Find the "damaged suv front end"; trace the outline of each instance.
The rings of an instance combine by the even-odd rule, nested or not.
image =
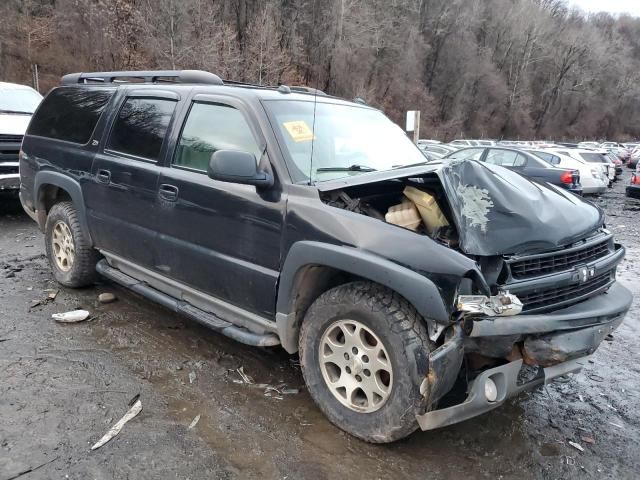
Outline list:
[[[497,407],[510,397],[560,376],[579,371],[604,338],[619,326],[631,304],[632,294],[615,280],[617,266],[626,252],[605,228],[603,214],[598,207],[578,197],[549,185],[539,184],[500,167],[468,160],[439,165],[426,165],[420,173],[413,167],[388,174],[384,180],[367,182],[384,174],[370,174],[321,186],[326,203],[369,216],[387,207],[391,198],[397,201],[408,186],[426,192],[435,199],[434,208],[447,220],[433,228],[426,225],[415,230],[475,264],[458,279],[455,291],[441,289],[442,299],[450,314],[447,323],[436,322],[433,338],[438,346],[430,355],[429,373],[419,389],[428,401],[426,411],[416,417],[422,430],[430,430],[462,421]],[[429,276],[435,274],[415,267],[421,263],[415,260],[412,267]],[[410,265],[411,260],[406,257],[394,260]]]
[[[265,101],[294,184],[288,198],[285,247],[287,254],[279,289],[298,292],[293,298],[287,294],[278,298],[278,319],[283,346],[292,353],[297,349],[298,312],[304,313],[317,291],[354,281],[370,281],[399,294],[416,310],[425,325],[428,336],[417,341],[426,348],[417,354],[408,370],[420,370],[417,380],[421,397],[414,411],[420,428],[428,430],[459,422],[501,405],[509,397],[566,373],[577,372],[606,336],[621,323],[631,304],[631,293],[615,281],[616,269],[626,252],[605,228],[604,214],[597,206],[563,189],[525,177],[502,167],[470,159],[427,162],[403,131],[375,109],[328,98],[318,101]],[[390,441],[395,431],[365,435],[360,427],[348,431],[372,441]],[[345,367],[336,382],[349,378],[358,384],[362,380]],[[350,307],[345,307],[344,318],[352,319]],[[395,320],[392,315],[388,319],[391,331]],[[345,414],[337,406],[334,415]],[[315,270],[315,275],[298,274]],[[333,422],[344,426],[341,418]]]

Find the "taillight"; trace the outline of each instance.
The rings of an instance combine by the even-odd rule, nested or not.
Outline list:
[[[570,171],[566,171],[562,173],[560,177],[560,181],[564,184],[568,184],[569,185],[573,183],[574,173],[575,172]]]
[[[636,175],[638,174],[633,173],[631,179],[631,184],[634,185],[640,185],[640,176]]]

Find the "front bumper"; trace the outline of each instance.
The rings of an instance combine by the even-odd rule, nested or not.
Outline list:
[[[579,359],[572,360],[544,369],[535,379],[523,384],[518,384],[518,377],[523,363],[521,359],[485,371],[476,378],[471,385],[468,396],[463,403],[446,408],[425,413],[416,417],[421,430],[430,430],[450,425],[464,421],[496,408],[503,404],[506,400],[526,390],[531,389],[541,384],[546,383],[559,376],[580,371],[589,358],[584,357]],[[497,396],[495,401],[488,401],[485,395],[485,385],[488,379],[492,380],[497,388]]]
[[[487,337],[519,334],[522,335],[535,334],[580,329],[600,325],[605,325],[622,319],[629,309],[633,298],[631,292],[619,283],[615,282],[608,291],[580,303],[545,314],[524,314],[508,317],[484,317],[474,320],[469,337]]]
[[[20,178],[19,174],[0,174],[0,190],[18,190],[20,187]]]
[[[458,423],[498,407],[508,398],[565,374],[579,371],[588,356],[594,352],[605,337],[620,325],[630,307],[633,298],[630,291],[618,283],[614,283],[608,291],[581,303],[546,314],[519,315],[503,317],[480,317],[467,324],[467,336],[460,329],[440,347],[430,355],[430,371],[421,388],[422,393],[430,396],[431,403],[435,402],[450,390],[457,378],[464,355],[465,344],[479,340],[491,343],[508,339],[510,343],[522,342],[522,352],[527,363],[544,366],[533,380],[518,384],[518,377],[523,363],[521,359],[484,371],[470,384],[466,400],[462,403],[438,410],[429,411],[416,417],[421,429],[428,430]],[[495,383],[498,393],[495,401],[488,401],[484,393],[486,380],[490,379]]]

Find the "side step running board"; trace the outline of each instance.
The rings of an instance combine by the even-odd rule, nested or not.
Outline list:
[[[280,344],[279,338],[274,334],[257,334],[222,319],[211,313],[206,312],[183,301],[178,300],[155,289],[112,267],[104,259],[98,262],[96,269],[99,274],[128,289],[156,303],[160,304],[173,311],[186,316],[226,336],[242,343],[254,346],[275,346]]]

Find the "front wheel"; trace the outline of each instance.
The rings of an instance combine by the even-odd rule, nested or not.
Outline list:
[[[407,301],[395,292],[374,283],[361,281],[338,286],[324,293],[310,307],[304,319],[299,338],[300,362],[307,387],[315,402],[332,423],[349,433],[368,442],[377,443],[391,442],[405,437],[417,429],[416,415],[424,412],[428,400],[420,393],[420,386],[429,370],[429,354],[433,347],[429,339],[423,319]]]
[[[55,278],[57,282],[67,287],[76,288],[90,285],[96,280],[96,264],[99,258],[99,254],[89,243],[82,231],[76,210],[71,202],[61,202],[55,204],[48,213],[45,229],[45,235],[46,253]]]

